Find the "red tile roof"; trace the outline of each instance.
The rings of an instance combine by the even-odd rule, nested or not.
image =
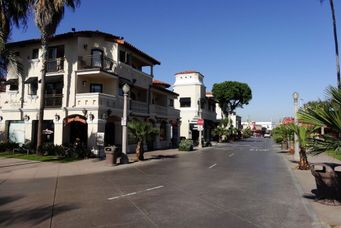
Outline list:
[[[184,71],[176,73],[175,75],[180,74],[185,74],[196,73],[200,73],[200,72],[193,70],[186,70],[188,71]]]
[[[165,82],[163,82],[159,80],[154,80],[152,81],[153,85],[155,85],[160,86],[165,88],[169,88],[170,86],[171,85]]]

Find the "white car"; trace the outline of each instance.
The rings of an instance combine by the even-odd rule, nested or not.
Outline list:
[[[264,138],[271,138],[271,137],[270,133],[265,133],[264,136]]]

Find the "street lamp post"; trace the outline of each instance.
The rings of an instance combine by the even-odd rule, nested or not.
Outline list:
[[[294,92],[293,94],[294,104],[294,111],[295,119],[294,119],[296,126],[298,123],[297,115],[298,109],[298,102],[299,94],[298,92]],[[295,150],[294,153],[294,159],[295,161],[299,161],[300,160],[299,151],[299,146],[298,137],[296,133],[294,135]]]
[[[124,99],[123,106],[123,116],[121,121],[122,129],[122,153],[120,162],[121,164],[125,164],[129,163],[129,161],[127,155],[127,129],[128,103],[128,94],[130,90],[130,88],[128,84],[124,84],[123,89],[122,87]]]
[[[201,150],[202,146],[202,134],[203,126],[204,125],[200,126],[197,124],[198,125],[199,135],[199,141],[198,148],[200,148]],[[199,99],[198,104],[198,109],[199,119],[203,118],[202,117],[201,101],[201,99]]]

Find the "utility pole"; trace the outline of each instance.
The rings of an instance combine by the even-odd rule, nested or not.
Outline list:
[[[299,94],[296,92],[293,93],[294,105],[294,116],[295,114],[294,122],[295,120],[295,125],[298,125],[297,113],[298,111],[298,102]],[[299,146],[298,137],[296,133],[295,132],[294,138],[295,150],[294,155],[294,159],[295,161],[299,161],[300,160],[299,149],[300,151]]]

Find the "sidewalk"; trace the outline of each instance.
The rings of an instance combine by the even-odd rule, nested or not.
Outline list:
[[[320,220],[322,224],[326,226],[326,227],[341,228],[341,206],[328,206],[314,201],[314,195],[311,191],[316,188],[315,178],[312,175],[310,170],[305,170],[305,171],[297,169],[297,163],[293,162],[293,155],[286,153],[281,153],[289,169],[293,172],[294,176],[297,180],[303,192],[302,198],[303,196],[310,204],[313,209],[316,213]],[[315,156],[308,156],[308,162],[313,163],[330,162],[332,163],[341,164],[341,161],[333,158],[324,154],[320,154]]]
[[[147,164],[149,164],[158,160],[163,159],[173,158],[189,152],[180,151],[177,149],[170,149],[166,150],[158,150],[144,153],[145,161],[140,161],[136,162],[136,154],[128,154],[130,164],[120,165],[115,166],[108,164],[106,160],[92,159],[87,159],[68,163],[48,162],[41,162],[10,158],[0,158],[0,183],[9,179],[16,179],[45,178],[61,176],[71,176],[80,175],[110,171]]]

